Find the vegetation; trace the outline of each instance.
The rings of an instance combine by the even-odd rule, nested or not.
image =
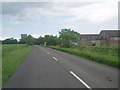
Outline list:
[[[120,56],[118,52],[120,52],[120,47],[97,47],[85,46],[81,46],[70,48],[63,48],[51,46],[51,48],[66,52],[72,54],[82,57],[87,58],[94,61],[108,65],[112,66],[117,68],[120,63],[118,60],[119,57],[120,59]],[[120,66],[119,67],[120,69]]]
[[[76,42],[76,44],[79,40],[79,36],[80,37],[78,33],[73,30],[69,29],[63,29],[59,32],[60,36],[59,38],[61,38],[61,41],[63,42],[61,42],[64,48],[65,47],[70,47],[72,42]]]
[[[61,43],[59,37],[51,35],[46,35],[43,37],[39,37],[35,43],[36,44],[40,44],[38,45],[43,44],[46,42],[46,45],[55,45],[53,46],[60,44]]]
[[[31,35],[29,35],[25,38],[20,39],[19,44],[24,44],[33,45],[35,40]]]
[[[79,37],[80,37],[78,33],[73,30],[69,29],[65,29],[67,28],[63,29],[59,32],[59,37],[51,35],[44,35],[44,37],[41,37],[41,36],[38,38],[34,38],[30,35],[27,36],[27,37],[20,39],[19,43],[16,39],[10,38],[6,39],[2,41],[2,44],[26,44],[31,45],[35,44],[39,45],[42,44],[42,45],[46,43],[46,45],[50,45],[54,46],[58,45],[62,45],[62,47],[70,47],[74,44],[71,43],[78,43],[79,39]]]
[[[2,85],[2,45],[0,43],[0,88]]]
[[[32,47],[30,46],[35,44],[38,45],[42,45],[46,44],[46,45],[51,47],[51,48],[66,52],[72,54],[82,57],[87,58],[94,61],[105,64],[115,67],[118,67],[118,63],[119,65],[120,63],[118,60],[119,57],[120,59],[119,51],[120,53],[120,47],[99,47],[93,46],[95,47],[89,46],[77,46],[76,43],[78,44],[80,36],[77,32],[73,31],[75,30],[67,29],[66,28],[59,31],[59,37],[51,35],[45,35],[44,37],[34,38],[30,35],[27,36],[27,37],[20,39],[20,41],[15,40],[17,39],[9,38],[2,41],[0,41],[3,45],[3,46],[0,44],[2,47],[0,50],[4,52],[0,52],[0,56],[3,56],[1,57],[0,58],[0,65],[1,63],[2,62],[3,68],[2,68],[3,70],[0,69],[2,72],[3,77],[0,76],[0,80],[2,77],[3,84],[5,83],[7,79],[11,76],[20,65],[23,61],[30,51]],[[55,47],[56,46],[58,47]],[[3,60],[3,63],[2,61]]]
[[[18,66],[19,68],[20,65],[31,50],[32,47],[30,46],[28,46],[24,44],[25,45],[21,44],[5,44],[3,45],[2,46],[2,83],[4,84],[9,77],[14,73]]]
[[[19,42],[15,39],[11,38],[8,38],[4,40],[1,42],[4,44],[17,44]]]

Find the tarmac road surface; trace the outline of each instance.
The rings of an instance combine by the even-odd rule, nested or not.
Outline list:
[[[16,71],[9,79],[5,84],[3,87],[4,88],[84,88],[92,90],[94,88],[118,88],[118,70],[115,68],[110,67],[102,64],[96,63],[96,62],[81,58],[77,56],[73,55],[63,52],[59,51],[49,48],[43,47],[36,45],[34,45],[32,51],[27,58],[22,64]]]

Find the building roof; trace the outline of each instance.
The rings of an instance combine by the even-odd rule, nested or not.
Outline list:
[[[120,30],[102,30],[99,35],[98,38],[101,39],[107,39],[111,37],[120,37]]]
[[[97,39],[98,35],[99,34],[80,34],[80,38],[83,39]]]
[[[120,30],[103,30],[99,33],[103,33],[103,32],[107,34],[108,36],[113,37],[117,37],[115,36],[119,37],[120,35]]]

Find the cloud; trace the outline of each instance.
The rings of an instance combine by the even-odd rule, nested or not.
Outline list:
[[[34,2],[36,3],[32,2],[3,2],[2,5],[2,13],[0,13],[4,16],[9,16],[9,17],[13,19],[11,20],[24,21],[29,21],[33,19],[31,18],[35,18],[34,17],[39,15],[37,14],[38,12],[38,7],[40,11],[40,7],[41,9],[50,8],[52,4],[53,3],[44,2],[38,3]],[[42,14],[42,11],[41,12]]]
[[[33,2],[2,2],[2,14],[5,15],[14,15],[12,16],[17,15],[23,13],[25,13],[27,8],[28,11],[29,8],[29,11],[33,9],[34,11],[34,8],[38,8],[36,7],[42,8],[40,7],[44,8],[48,8],[53,4],[49,2],[50,3],[46,2],[39,2],[41,3],[37,2],[39,3]],[[27,12],[27,13],[28,13],[29,12]]]
[[[7,31],[11,31],[15,29],[13,28],[2,28],[2,32]]]
[[[0,35],[0,40],[4,40],[9,38],[13,38],[12,37],[6,37],[2,36],[2,38]],[[20,38],[16,37],[14,37],[15,40],[16,38],[18,42]]]
[[[7,2],[8,3],[4,2],[2,7],[3,7],[2,13],[4,17],[4,15],[8,15],[14,18],[15,20],[20,21],[30,21],[35,18],[37,17],[40,18],[43,16],[54,19],[55,17],[70,16],[74,16],[68,19],[66,18],[64,18],[65,22],[79,22],[84,21],[96,24],[103,23],[116,17],[117,17],[118,13],[117,12],[117,5],[118,1],[110,0],[100,0],[102,1],[94,0],[86,0],[83,2],[64,2],[38,2],[40,3],[32,2],[15,2],[11,3]]]
[[[40,36],[44,37],[44,35],[51,35],[56,36],[56,34],[48,33],[45,33],[41,34],[31,34],[31,36],[35,38],[39,38]]]
[[[31,36],[35,38],[39,38],[41,36],[37,34],[31,34]]]
[[[110,2],[96,3],[92,4],[87,6],[85,6],[78,8],[71,8],[71,12],[74,13],[72,14],[76,16],[67,21],[70,22],[74,23],[77,22],[84,22],[82,21],[86,22],[84,21],[89,22],[95,24],[103,23],[107,21],[111,20],[115,18],[117,18],[118,14],[118,11],[117,2],[112,2],[108,1]]]
[[[104,0],[99,0],[99,1],[98,0],[85,0],[83,1],[83,0],[67,0],[65,1],[65,0],[4,0],[4,2],[100,2]],[[104,1],[105,1],[105,0]]]

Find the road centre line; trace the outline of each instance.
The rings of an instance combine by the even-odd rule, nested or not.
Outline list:
[[[52,58],[57,61],[58,59],[54,57]]]
[[[69,72],[75,77],[86,87],[90,90],[92,90],[92,88],[88,85],[81,79],[74,73],[71,71]]]

